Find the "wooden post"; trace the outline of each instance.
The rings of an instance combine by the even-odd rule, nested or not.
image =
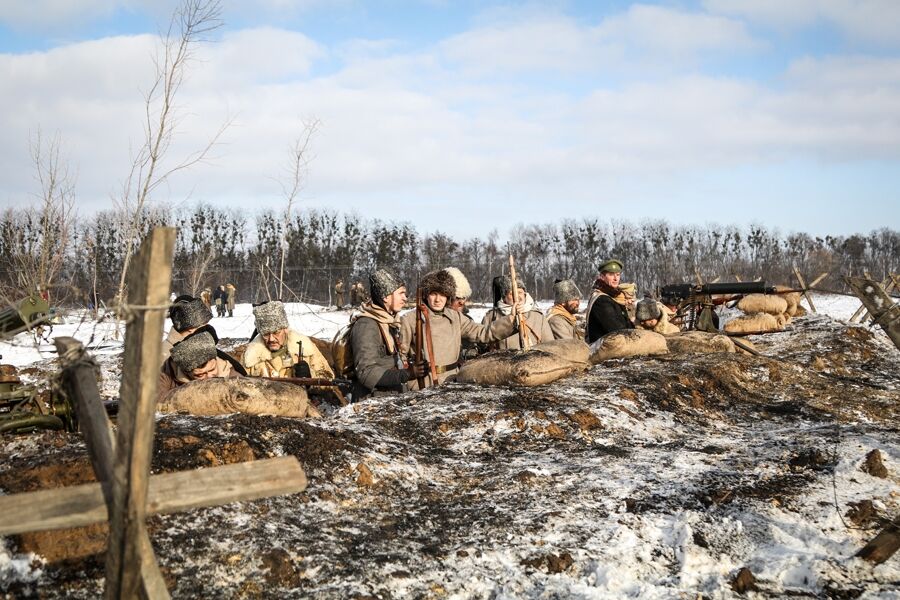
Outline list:
[[[808,288],[804,279],[802,275],[795,265],[793,267],[793,271],[800,285],[801,289],[804,289],[803,294],[809,305],[810,309],[813,313],[817,313],[817,311],[809,293]]]
[[[108,600],[137,597],[140,580],[141,548],[139,540],[146,535],[145,522],[158,379],[162,332],[170,285],[176,230],[172,228],[155,228],[144,242],[129,273],[127,306],[123,307],[126,325],[116,453],[113,474],[113,500],[110,512],[110,529],[106,568],[106,596]]]
[[[851,322],[858,322],[859,318],[865,311],[865,305],[861,304],[859,308],[852,315],[849,320]],[[868,270],[864,270],[863,274],[865,279],[870,280],[872,279],[870,274]],[[880,284],[883,288],[887,280],[886,279]]]
[[[64,369],[64,384],[75,408],[80,430],[84,437],[92,467],[100,485],[108,514],[112,513],[115,450],[111,427],[99,393],[93,369],[90,364],[82,361],[85,355],[83,345],[72,337],[61,337],[54,340]],[[146,529],[137,541],[140,545],[140,571],[144,597],[152,599],[170,598],[161,574]]]
[[[821,274],[809,284],[809,289],[815,288],[815,286],[827,277],[828,277],[829,273],[826,271]]]
[[[874,322],[881,326],[898,349],[900,349],[900,304],[895,304],[891,298],[876,282],[862,278],[846,277],[845,281],[860,299],[874,318]]]
[[[900,517],[898,517],[882,529],[883,530],[855,555],[877,565],[887,561],[900,547]]]

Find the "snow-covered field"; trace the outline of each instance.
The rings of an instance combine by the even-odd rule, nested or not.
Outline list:
[[[676,355],[612,361],[548,386],[525,389],[485,388],[455,384],[417,394],[366,400],[312,424],[271,417],[160,417],[154,470],[202,467],[210,454],[217,456],[295,454],[306,468],[311,484],[304,494],[150,519],[150,530],[174,597],[653,598],[739,598],[730,585],[739,568],[749,568],[758,581],[748,597],[900,598],[900,557],[874,567],[852,555],[878,531],[879,519],[900,514],[900,354],[879,330],[845,324],[859,304],[851,297],[815,295],[820,314],[795,320],[786,332],[752,338],[767,358],[738,355]],[[17,596],[96,597],[102,588],[102,563],[82,559],[71,566],[49,563],[0,539],[0,590]],[[0,487],[10,492],[10,473],[84,456],[78,437],[47,434],[5,442],[6,470],[0,465]],[[110,325],[72,322],[53,327],[53,335],[74,335],[95,349],[107,377],[114,381],[120,347]],[[293,328],[329,340],[350,314],[306,305],[288,305]],[[24,366],[50,366],[53,346],[20,337],[0,349],[4,361]],[[249,305],[239,305],[233,317],[212,320],[222,339],[244,341],[254,328]],[[882,479],[859,470],[866,453],[878,448],[890,475]],[[869,500],[877,517],[857,523],[847,515],[852,504]]]

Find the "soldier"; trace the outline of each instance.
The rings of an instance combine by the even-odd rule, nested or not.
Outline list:
[[[599,274],[594,284],[586,313],[587,314],[586,341],[590,344],[603,335],[615,331],[623,329],[633,329],[634,325],[629,318],[625,305],[616,301],[615,298],[624,294],[618,289],[623,268],[622,262],[611,258],[598,266]]]
[[[340,277],[334,286],[335,300],[337,308],[339,309],[343,308],[344,304],[344,285],[343,281]]]
[[[172,346],[209,322],[212,318],[212,314],[207,305],[201,300],[188,295],[183,295],[176,298],[169,310],[169,317],[172,322],[172,326],[163,342],[161,362],[165,362],[169,356]]]
[[[455,285],[455,295],[449,301],[450,307],[460,312],[467,317],[469,312],[467,304],[472,292],[470,284],[464,274],[457,267],[448,267],[443,270],[453,277]]]
[[[634,323],[635,317],[635,313],[637,289],[635,283],[631,282],[623,282],[618,285],[618,290],[622,293],[612,298],[618,303],[624,306],[630,320]]]
[[[636,317],[635,319],[637,327],[648,330],[651,330],[664,335],[668,335],[680,332],[680,328],[670,322],[669,317],[668,310],[663,304],[648,296],[636,304]]]
[[[235,369],[236,361],[216,348],[216,338],[210,326],[204,326],[173,345],[170,356],[165,361],[160,371],[158,389],[158,399],[162,399],[172,389],[193,381],[217,377],[242,377],[241,370]]]
[[[220,317],[224,316],[225,312],[225,304],[227,300],[227,294],[224,285],[220,285],[213,294],[213,300],[215,304],[216,308],[216,316]]]
[[[202,291],[200,297],[201,300],[205,305],[208,309],[210,307],[212,302],[211,297],[212,292],[210,287],[205,287]],[[210,315],[211,317],[211,312]]]
[[[515,333],[515,323],[512,316],[496,319],[489,326],[479,325],[458,311],[448,307],[449,301],[457,296],[456,280],[446,269],[429,273],[421,280],[422,299],[429,316],[427,320],[434,356],[430,355],[429,347],[425,340],[422,341],[423,358],[434,367],[438,382],[431,381],[430,368],[424,378],[427,387],[443,382],[459,370],[459,358],[463,340],[480,343],[486,343],[499,341]],[[414,357],[417,340],[415,335],[417,328],[416,320],[419,314],[415,311],[410,311],[401,318],[401,349],[411,361]],[[410,382],[410,389],[417,389],[417,383]],[[423,331],[427,336],[426,326],[423,322]]]
[[[225,287],[226,295],[226,301],[227,317],[233,317],[233,313],[235,306],[236,294],[236,290],[235,286],[231,283],[227,283]]]
[[[581,293],[574,281],[570,279],[556,280],[554,284],[554,305],[550,310],[547,316],[548,323],[555,339],[584,339],[584,333],[576,323],[576,316],[580,307]]]
[[[370,278],[370,292],[372,300],[362,305],[360,312],[354,315],[350,337],[355,372],[353,384],[352,399],[358,401],[378,392],[399,393],[407,390],[407,381],[425,375],[427,364],[406,366],[402,358],[400,339],[400,325],[397,316],[406,304],[407,294],[405,283],[385,269],[378,269]]]
[[[535,345],[545,341],[550,341],[554,339],[553,334],[545,317],[541,311],[537,309],[533,298],[525,289],[521,279],[517,280],[518,296],[520,300],[520,306],[519,310],[527,325],[529,345]],[[502,276],[494,279],[495,295],[495,308],[487,312],[482,321],[482,325],[489,325],[495,321],[512,314],[514,310],[512,284],[509,276]],[[517,332],[499,341],[491,343],[488,347],[503,349],[518,349],[522,347]]]
[[[296,377],[294,365],[300,365],[299,369],[303,369],[302,362],[309,366],[309,376],[304,371],[303,376],[333,379],[334,373],[319,350],[309,338],[289,328],[289,324],[283,303],[279,301],[270,301],[257,305],[253,309],[257,334],[248,345],[242,359],[242,363],[250,376],[273,377]]]

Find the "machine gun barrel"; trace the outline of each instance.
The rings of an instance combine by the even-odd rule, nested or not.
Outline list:
[[[772,294],[777,292],[774,287],[767,286],[763,280],[758,282],[713,283],[707,284],[671,284],[663,286],[660,291],[660,295],[664,298],[673,298],[679,300],[684,300],[693,296],[720,295]]]

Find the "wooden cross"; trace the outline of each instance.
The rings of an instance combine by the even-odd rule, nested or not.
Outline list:
[[[136,598],[169,599],[146,529],[146,516],[303,491],[308,481],[297,459],[291,456],[187,472],[149,476],[163,323],[168,300],[176,231],[172,228],[156,228],[142,246],[129,276],[128,302],[123,313],[127,321],[117,434],[115,439],[101,399],[91,364],[85,360],[82,344],[72,338],[57,338],[55,342],[62,361],[64,386],[72,399],[98,483],[0,497],[0,535],[82,526],[109,519],[110,528],[106,565],[106,599]]]
[[[809,305],[811,312],[817,313],[815,306],[809,293],[809,288],[813,286],[807,286],[804,278],[795,264],[792,268],[794,274],[799,284],[801,289],[803,289],[803,294]],[[823,274],[812,283],[814,285],[823,279],[828,274]]]

